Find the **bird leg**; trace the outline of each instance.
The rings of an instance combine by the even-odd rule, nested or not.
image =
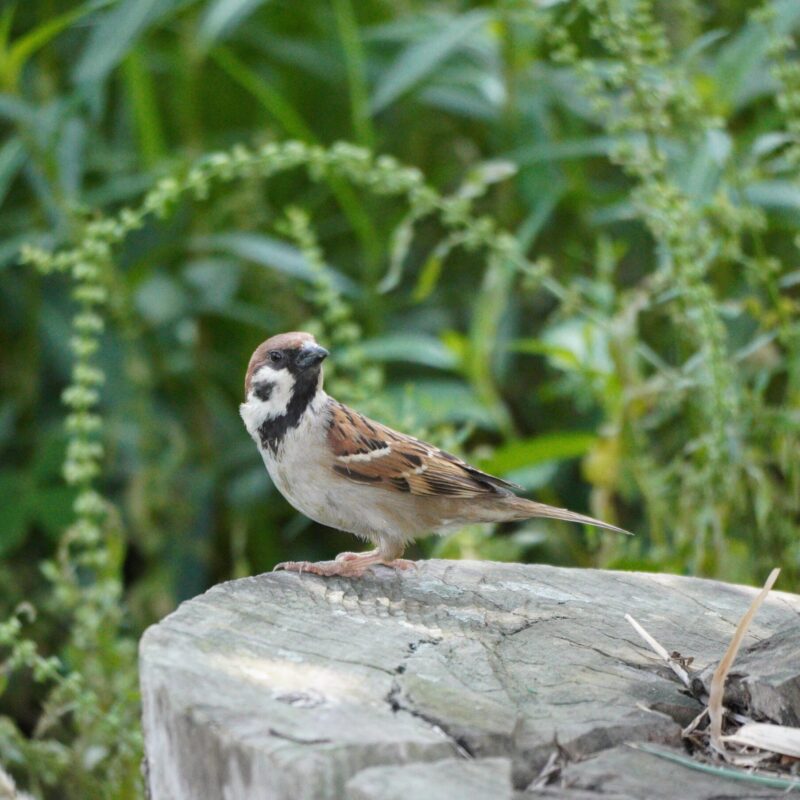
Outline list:
[[[332,561],[310,562],[283,562],[274,567],[274,571],[281,570],[294,571],[300,573],[305,572],[328,577],[336,576],[349,577],[361,577],[372,565],[382,565],[393,568],[403,570],[416,566],[416,562],[406,559],[394,558],[378,549],[361,553],[344,552],[340,554]]]

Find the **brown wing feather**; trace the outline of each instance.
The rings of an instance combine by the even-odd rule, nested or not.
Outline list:
[[[418,495],[434,495],[454,497],[475,497],[483,495],[508,495],[514,485],[476,469],[459,458],[415,438],[395,431],[358,413],[335,401],[331,401],[328,440],[334,458],[333,469],[339,474],[358,483],[374,485],[386,489]]]

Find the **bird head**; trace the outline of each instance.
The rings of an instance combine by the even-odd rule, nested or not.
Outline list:
[[[329,353],[317,343],[313,335],[303,332],[289,332],[273,336],[260,344],[251,357],[245,377],[245,402],[259,402],[268,406],[270,413],[265,416],[279,416],[285,413],[293,399],[301,396],[311,398],[322,386],[322,363]]]

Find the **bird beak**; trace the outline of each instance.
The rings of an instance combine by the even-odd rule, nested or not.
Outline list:
[[[306,369],[319,364],[329,355],[329,351],[319,345],[313,344],[307,344],[302,347],[297,357],[296,362],[301,369]]]

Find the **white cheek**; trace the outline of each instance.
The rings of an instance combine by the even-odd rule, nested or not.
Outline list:
[[[269,399],[265,401],[258,400],[251,391],[250,397],[252,397],[261,404],[264,410],[264,417],[267,418],[280,416],[285,413],[291,400],[296,379],[286,369],[275,371],[268,367],[263,367],[254,374],[255,381],[266,380],[274,384]]]
[[[266,380],[273,384],[269,399],[265,401],[258,398],[252,389],[248,394],[247,401],[240,406],[240,413],[248,431],[253,435],[266,420],[285,414],[292,396],[295,383],[294,377],[286,370],[274,370],[266,366],[261,368],[254,374],[252,382],[253,386],[260,381]]]

